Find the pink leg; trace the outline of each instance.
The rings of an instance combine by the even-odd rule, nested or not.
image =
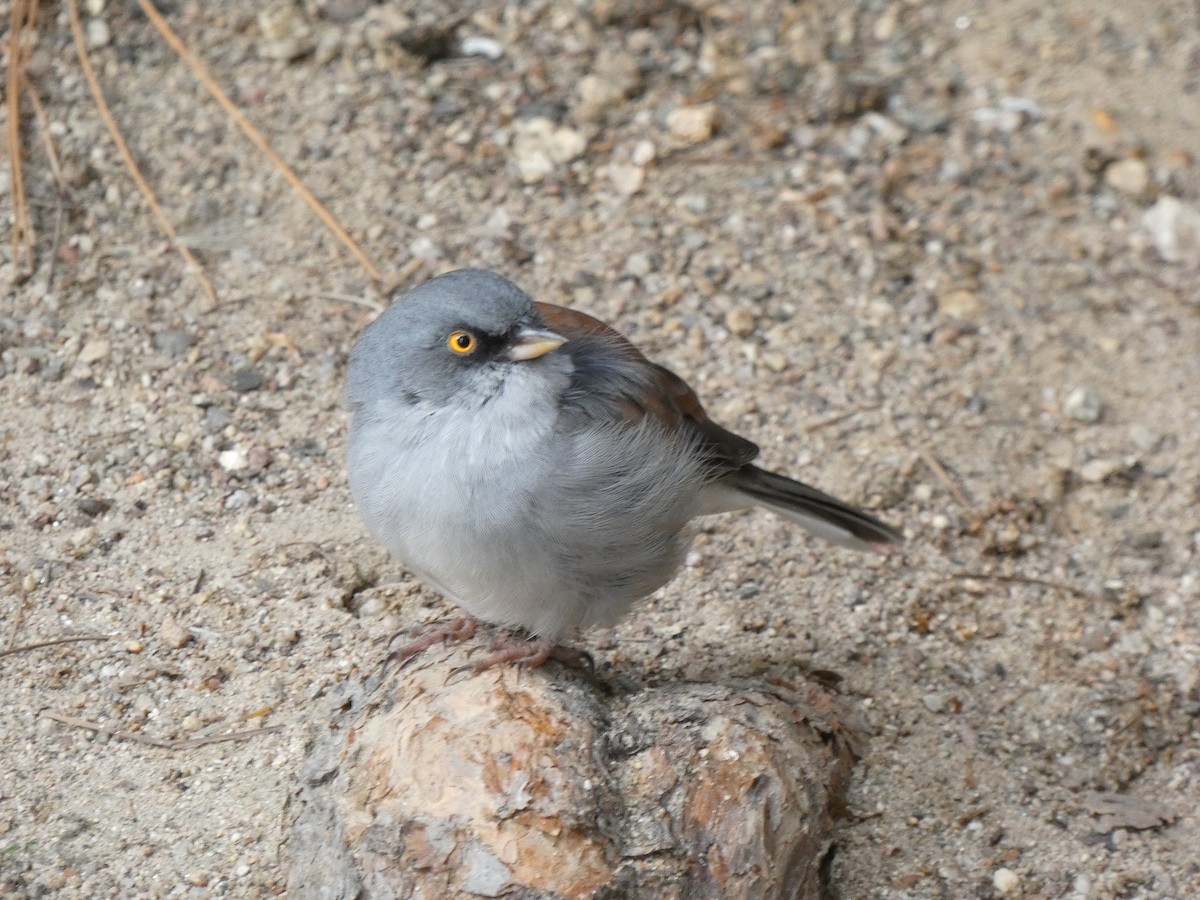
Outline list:
[[[390,652],[387,660],[399,660],[402,666],[437,643],[460,643],[473,637],[480,621],[471,615],[463,615],[445,623],[434,623],[414,629],[414,637],[410,642]]]
[[[593,658],[586,652],[563,646],[549,639],[532,639],[524,640],[513,638],[493,643],[489,655],[468,666],[464,666],[459,670],[470,670],[477,673],[498,665],[513,663],[522,668],[537,668],[552,659],[572,668],[594,674],[595,666]]]

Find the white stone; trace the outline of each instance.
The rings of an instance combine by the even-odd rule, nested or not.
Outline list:
[[[1174,197],[1164,196],[1142,215],[1141,228],[1148,236],[1161,257],[1167,262],[1184,264],[1193,268],[1200,268],[1200,209],[1185,203]]]
[[[1084,464],[1080,470],[1080,476],[1086,483],[1102,483],[1122,469],[1119,461],[1107,459],[1095,459]]]
[[[1016,873],[1007,868],[998,868],[993,875],[993,884],[997,891],[1006,896],[1011,896],[1016,894],[1020,889],[1020,878]]]
[[[1086,423],[1095,423],[1101,418],[1102,404],[1099,396],[1096,391],[1088,387],[1077,387],[1069,394],[1064,403],[1063,410],[1066,415],[1078,421]]]
[[[226,471],[235,471],[243,469],[248,466],[248,455],[245,449],[239,446],[232,449],[220,452],[218,456],[218,462],[221,468]]]
[[[80,362],[87,364],[98,362],[108,357],[111,351],[111,346],[110,342],[104,339],[95,339],[87,342],[80,351],[79,358]]]
[[[1128,158],[1111,163],[1105,170],[1104,177],[1107,184],[1119,192],[1130,195],[1139,195],[1144,192],[1149,183],[1149,168],[1143,160],[1135,158]]]
[[[631,196],[639,191],[644,183],[645,175],[645,170],[640,166],[614,162],[609,164],[606,170],[607,176],[615,191],[622,196]]]
[[[548,119],[539,117],[522,122],[517,126],[513,149],[516,164],[523,183],[535,183],[550,175],[556,168],[580,157],[586,148],[587,142],[585,137],[577,131],[566,127],[557,127]]]
[[[697,143],[709,139],[717,128],[718,110],[715,104],[708,103],[692,106],[681,106],[672,111],[667,118],[667,127],[674,136],[691,143]]]

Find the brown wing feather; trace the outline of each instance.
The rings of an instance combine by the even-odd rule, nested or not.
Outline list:
[[[588,338],[596,339],[608,350],[639,366],[639,374],[650,388],[635,395],[628,393],[614,400],[622,415],[634,422],[651,415],[669,429],[686,428],[700,439],[717,470],[723,472],[741,468],[758,456],[758,447],[750,441],[727,430],[709,419],[698,397],[686,382],[668,369],[648,360],[632,342],[600,320],[581,312],[538,301],[535,306],[546,325],[568,339],[565,349],[570,350],[570,342]]]

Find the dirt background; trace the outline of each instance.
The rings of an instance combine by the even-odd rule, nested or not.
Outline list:
[[[848,703],[871,720],[874,742],[859,771],[832,875],[843,897],[1182,897],[1200,894],[1200,322],[1197,231],[1143,228],[1143,215],[1170,196],[1200,216],[1200,12],[1193,3],[920,2],[683,3],[610,1],[448,6],[334,0],[280,8],[263,24],[243,5],[225,1],[163,7],[188,44],[386,272],[420,278],[464,264],[498,268],[539,297],[600,315],[694,383],[716,419],[761,442],[765,463],[875,509],[910,536],[903,555],[874,560],[823,545],[765,513],[705,521],[689,568],[618,628],[582,638],[603,669],[650,682],[837,671]],[[100,638],[0,656],[0,883],[8,896],[270,895],[282,887],[281,816],[312,724],[326,719],[330,686],[376,666],[398,627],[446,614],[443,603],[391,564],[360,528],[345,489],[340,381],[352,337],[371,317],[369,280],[199,87],[133,5],[97,1],[85,16],[99,77],[137,157],[220,292],[214,308],[161,237],[105,134],[80,72],[63,7],[46,3],[29,74],[43,100],[69,190],[60,197],[33,117],[23,122],[40,265],[18,284],[5,240],[0,381],[0,650],[78,634]],[[156,747],[95,732],[70,718],[167,742],[277,725],[278,730],[234,742]],[[456,26],[440,43],[409,28]]]

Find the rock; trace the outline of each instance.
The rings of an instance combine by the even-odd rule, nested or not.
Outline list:
[[[492,38],[484,36],[468,36],[462,40],[457,51],[461,57],[480,57],[491,60],[500,59],[504,53],[504,47],[500,42]]]
[[[246,393],[258,390],[264,384],[264,379],[261,373],[249,367],[241,367],[234,372],[231,379],[230,386],[236,393]]]
[[[833,816],[859,748],[860,732],[841,721],[833,698],[816,684],[685,683],[627,693],[556,666],[522,672],[510,667],[457,676],[453,668],[471,662],[466,649],[434,647],[404,669],[391,668],[340,688],[333,721],[314,727],[312,746],[286,814],[288,891],[291,897],[411,896],[664,897],[818,898],[821,894],[820,864],[830,845]]]
[[[193,639],[193,635],[172,617],[168,616],[163,620],[159,630],[159,640],[167,647],[171,649],[179,649],[185,646]]]
[[[1149,237],[1162,259],[1171,263],[1181,263],[1191,269],[1200,269],[1200,210],[1173,197],[1163,196],[1144,213],[1141,220],[1141,228]]]
[[[86,28],[86,38],[85,42],[88,48],[94,50],[107,46],[112,40],[111,30],[106,20],[98,18],[87,21]]]
[[[516,165],[523,183],[536,183],[551,174],[559,167],[580,157],[586,148],[587,141],[583,135],[573,129],[556,126],[549,118],[537,117],[517,123],[513,149]]]
[[[636,252],[631,254],[626,260],[624,270],[625,274],[640,279],[651,273],[654,267],[653,262],[648,254],[640,252]]]
[[[1161,441],[1160,435],[1142,423],[1132,423],[1129,428],[1129,437],[1136,448],[1144,453],[1149,453],[1155,450]]]
[[[1006,133],[1013,133],[1031,122],[1043,119],[1044,113],[1039,104],[1028,98],[1009,96],[1001,99],[997,106],[979,109],[972,112],[971,117],[985,133],[1001,132]]]
[[[234,448],[220,452],[218,456],[218,463],[221,469],[228,471],[237,471],[247,468],[249,464],[248,455],[245,449],[241,447]]]
[[[653,142],[647,139],[642,139],[635,144],[630,154],[630,161],[636,166],[643,167],[648,165],[655,160],[657,154],[657,150]]]
[[[316,36],[299,5],[291,0],[274,0],[258,12],[257,18],[262,37],[257,47],[259,53],[263,58],[287,62],[293,61],[310,53],[316,47]]]
[[[1063,406],[1063,412],[1071,418],[1084,423],[1094,423],[1100,420],[1102,409],[1102,404],[1099,396],[1096,391],[1088,387],[1077,387],[1067,397]]]
[[[1111,163],[1104,171],[1105,182],[1114,189],[1122,193],[1135,196],[1144,193],[1149,183],[1149,170],[1147,165],[1143,160],[1136,158],[1128,158]]]
[[[638,90],[642,76],[636,59],[623,49],[617,50],[606,47],[599,52],[591,71],[580,79],[578,87],[579,101],[574,111],[579,121],[590,122],[599,120],[607,110],[618,105]]]
[[[93,339],[84,344],[78,356],[80,362],[89,365],[105,359],[110,355],[111,349],[111,345],[109,341],[104,339]]]
[[[640,190],[644,182],[645,176],[645,169],[636,165],[615,162],[609,164],[606,169],[607,176],[615,191],[622,196],[632,196]]]
[[[371,4],[371,0],[324,0],[318,5],[322,16],[326,21],[336,24],[344,24],[350,22],[366,13]]]
[[[739,337],[749,336],[754,330],[757,324],[756,318],[751,311],[743,307],[737,307],[729,311],[725,317],[725,324],[731,333]]]
[[[91,495],[84,497],[77,501],[76,506],[79,511],[90,518],[101,515],[111,508],[112,504],[109,500]]]
[[[182,357],[195,342],[195,338],[188,332],[182,329],[165,329],[153,335],[153,344],[156,350],[174,357]]]
[[[1080,470],[1080,476],[1086,483],[1102,483],[1120,471],[1122,467],[1120,462],[1107,459],[1094,459],[1084,464]]]
[[[1011,896],[1016,894],[1020,889],[1020,879],[1018,875],[1008,868],[999,868],[995,872],[992,879],[993,885],[998,892],[1005,896]]]
[[[718,110],[715,104],[708,103],[692,106],[681,106],[672,111],[667,118],[667,126],[672,135],[689,143],[699,143],[712,137],[718,125]]]
[[[967,290],[954,290],[940,296],[937,301],[938,311],[944,316],[968,323],[977,323],[983,318],[984,308],[982,303],[974,292]]]
[[[456,47],[455,29],[458,25],[452,20],[429,24],[414,25],[403,29],[395,36],[396,43],[405,51],[425,63],[431,63],[451,57]]]

